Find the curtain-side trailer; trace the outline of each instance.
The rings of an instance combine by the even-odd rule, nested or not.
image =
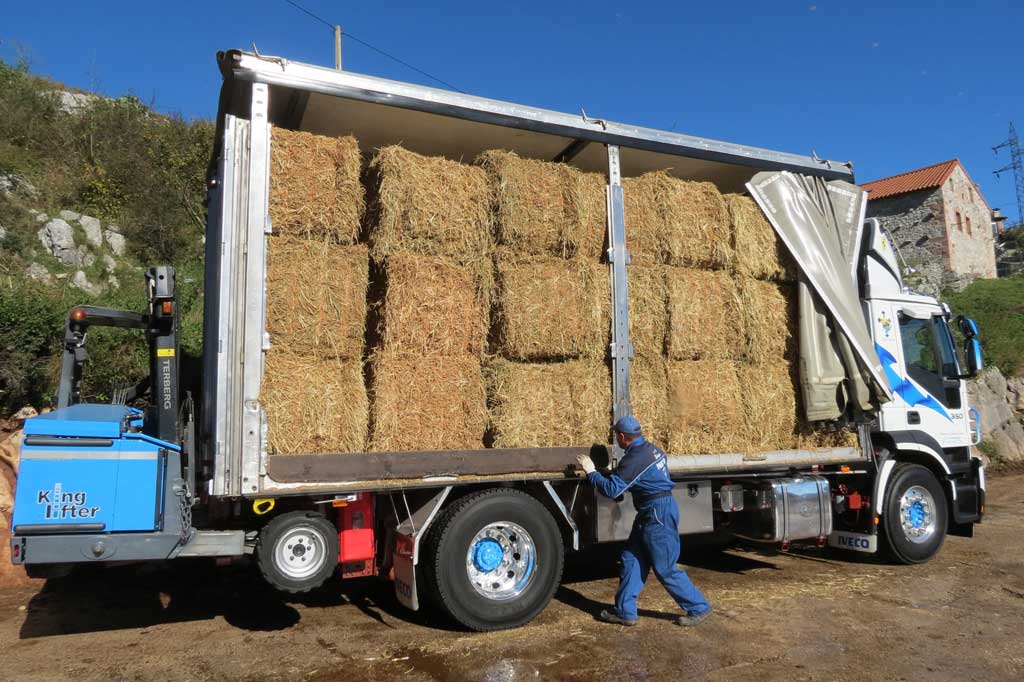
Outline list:
[[[418,610],[426,597],[468,629],[486,630],[524,625],[546,606],[560,581],[564,551],[627,537],[634,514],[631,504],[599,498],[574,466],[576,455],[589,451],[600,464],[612,464],[619,453],[612,446],[352,453],[268,454],[266,413],[259,399],[266,352],[274,340],[266,334],[266,265],[271,129],[279,127],[327,135],[354,135],[366,150],[397,143],[419,153],[464,160],[489,149],[511,150],[524,157],[560,161],[606,175],[613,418],[630,415],[629,269],[621,179],[667,168],[676,177],[713,182],[721,191],[749,191],[800,266],[800,363],[806,399],[857,431],[859,446],[669,456],[683,535],[719,532],[779,545],[804,540],[864,552],[886,550],[901,563],[924,562],[938,551],[947,533],[970,535],[984,508],[984,469],[969,449],[980,437],[964,383],[982,364],[974,323],[957,320],[965,345],[961,355],[954,346],[949,307],[904,288],[892,244],[876,221],[864,221],[864,201],[848,164],[687,136],[296,63],[280,58],[229,50],[218,55],[223,82],[209,180],[202,388],[195,420],[192,401],[180,391],[174,270],[154,267],[146,274],[151,306],[145,314],[77,306],[68,316],[59,409],[26,423],[11,539],[13,560],[40,574],[78,563],[253,555],[266,579],[283,591],[307,592],[333,575],[390,577],[401,603]],[[144,330],[151,353],[148,410],[79,402],[87,329],[96,324]]]

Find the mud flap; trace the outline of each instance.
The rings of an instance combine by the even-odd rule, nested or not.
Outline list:
[[[396,555],[394,559],[394,586],[397,599],[404,606],[414,611],[419,611],[419,605],[416,581],[416,569],[411,556],[402,556]]]

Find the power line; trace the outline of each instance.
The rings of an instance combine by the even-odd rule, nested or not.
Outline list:
[[[380,48],[345,31],[341,31],[342,35],[422,75],[444,85],[449,88],[461,93],[466,94],[464,91],[452,84],[417,67],[395,56]],[[284,1],[333,30],[336,25],[331,23],[313,12],[300,5],[292,0],[286,0]]]

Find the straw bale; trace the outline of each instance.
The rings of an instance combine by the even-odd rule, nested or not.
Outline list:
[[[493,150],[480,155],[476,161],[487,173],[494,190],[495,200],[495,229],[498,243],[513,248],[519,253],[542,256],[547,255],[564,258],[581,257],[598,257],[602,250],[606,229],[606,199],[604,177],[598,174],[585,174],[568,165],[523,158],[512,152]]]
[[[660,357],[636,358],[630,365],[630,390],[633,413],[640,422],[645,436],[662,447],[666,441],[669,418],[668,381],[666,363]]]
[[[287,236],[270,236],[267,241],[266,327],[273,344],[286,346],[295,352],[353,359],[362,356],[366,319],[366,296],[368,281],[368,252],[364,245],[344,246]]]
[[[386,288],[378,326],[382,347],[388,351],[417,353],[427,355],[450,355],[466,353],[478,356],[484,352],[489,323],[489,291],[484,288],[490,282],[480,282],[474,270],[439,257],[397,253],[388,258],[386,269]]]
[[[468,355],[425,358],[419,355],[381,352],[372,358],[371,421],[370,451],[402,451],[468,449],[481,449],[488,422],[486,392],[479,359]]]
[[[274,127],[271,132],[269,212],[275,232],[285,235],[325,239],[340,244],[354,244],[358,238],[365,205],[365,192],[360,180],[361,156],[357,141],[351,136],[336,138]]]
[[[517,258],[506,252],[497,258],[498,286],[496,295],[497,311],[497,344],[500,353],[509,359],[524,360],[571,358],[601,358],[605,356],[610,335],[610,300],[607,265],[580,259],[566,260],[548,257]]]
[[[740,311],[745,333],[744,356],[747,361],[757,365],[777,363],[786,359],[794,360],[797,354],[798,332],[797,295],[795,286],[740,277],[737,281],[740,298]]]
[[[638,262],[649,265],[667,262],[666,226],[664,210],[661,203],[667,194],[667,188],[673,180],[665,171],[658,171],[645,174],[639,177],[623,179],[624,216],[626,232],[626,239],[632,263]]]
[[[576,360],[554,363],[528,364],[496,359],[485,367],[495,447],[547,447],[586,446],[609,441],[611,410],[611,378],[607,368],[602,362]]]
[[[402,252],[449,257],[463,264],[480,263],[491,251],[491,192],[486,173],[480,168],[439,157],[422,156],[398,146],[381,148],[370,164],[369,173],[371,215],[369,233],[372,254],[377,261],[384,261],[394,253]]]
[[[744,428],[743,396],[740,386],[736,363],[722,360],[668,362],[669,406],[667,446],[671,454],[715,454],[735,452],[742,450],[742,432]]]
[[[603,174],[577,172],[577,187],[573,197],[573,220],[570,224],[573,230],[565,240],[572,246],[576,257],[601,258],[605,253],[607,246],[608,220],[607,215],[607,180]]]
[[[729,194],[725,197],[732,223],[734,251],[734,267],[737,274],[762,279],[792,282],[797,280],[797,267],[788,250],[775,231],[756,202],[748,196],[737,194]]]
[[[738,365],[739,382],[743,389],[744,429],[742,435],[745,449],[752,452],[788,449],[795,447],[798,422],[798,411],[797,386],[794,367],[783,359],[757,366],[744,363]]]
[[[721,271],[710,271],[679,268],[667,268],[669,321],[668,338],[668,353],[671,360],[710,359],[739,359],[744,349],[742,321],[739,296],[735,283],[728,273]]]
[[[819,426],[813,429],[806,427],[800,430],[797,447],[806,448],[826,448],[845,447],[860,448],[857,432],[849,428],[831,429]]]
[[[268,427],[268,452],[275,453],[363,452],[365,448],[368,423],[368,401],[363,378],[362,361],[304,355],[295,352],[290,347],[272,346],[266,354],[263,383],[261,389],[261,402],[267,413]]]
[[[628,267],[629,317],[630,339],[637,357],[660,357],[664,355],[667,341],[668,321],[668,295],[666,266],[641,266],[632,264]]]
[[[665,237],[668,263],[675,266],[717,269],[727,267],[732,259],[732,248],[731,225],[726,204],[716,186],[709,182],[695,182],[672,179],[666,186],[667,191],[661,202],[665,217],[666,230]]]

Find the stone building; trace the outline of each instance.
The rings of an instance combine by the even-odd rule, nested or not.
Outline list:
[[[975,279],[996,277],[995,241],[993,233],[993,214],[987,202],[958,159],[941,163],[863,184],[863,188],[869,192],[867,216],[877,218],[887,231],[914,272],[905,278],[908,285],[924,293],[936,294],[945,288],[961,289]]]

